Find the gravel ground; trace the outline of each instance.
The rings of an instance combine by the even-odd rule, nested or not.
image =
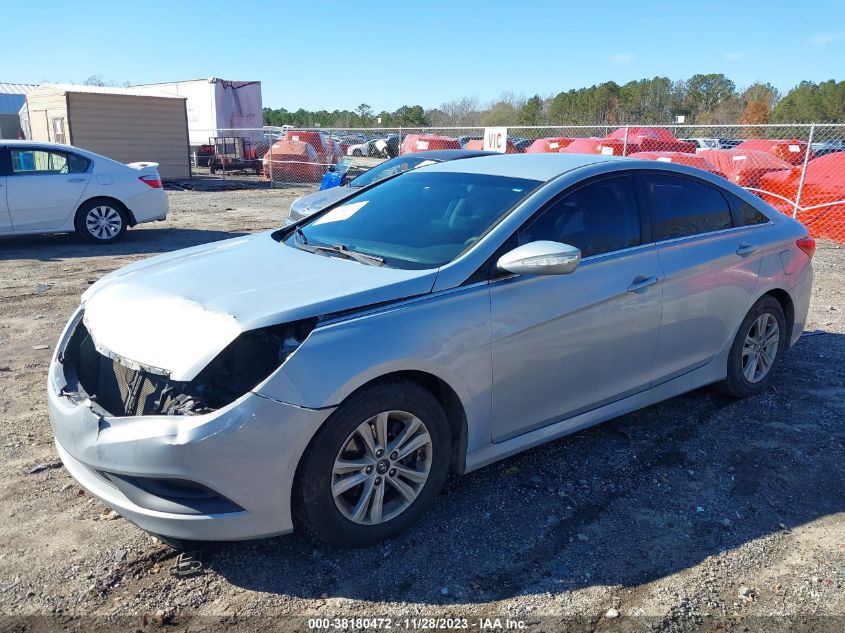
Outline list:
[[[806,336],[787,354],[769,394],[738,402],[705,388],[601,425],[448,482],[431,512],[410,531],[386,545],[350,551],[327,548],[302,531],[286,537],[207,548],[202,574],[179,579],[167,573],[177,554],[83,493],[57,460],[47,418],[44,390],[49,356],[64,323],[90,282],[112,269],[153,254],[275,227],[300,189],[213,192],[170,192],[171,212],[167,222],[136,227],[117,245],[95,248],[66,235],[0,241],[0,548],[0,616],[22,629],[34,622],[83,631],[102,626],[131,630],[209,630],[220,627],[308,630],[307,617],[389,617],[393,628],[432,628],[404,618],[439,615],[469,618],[469,629],[480,630],[479,617],[510,618],[533,630],[702,630],[845,629],[845,427],[845,248],[821,242],[815,258],[815,292]],[[40,616],[48,620],[16,620],[15,616]]]

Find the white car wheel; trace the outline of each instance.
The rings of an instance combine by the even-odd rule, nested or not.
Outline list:
[[[115,241],[121,237],[127,228],[126,214],[118,203],[111,201],[91,201],[80,208],[77,215],[76,227],[81,236],[87,240],[96,243],[109,243]]]

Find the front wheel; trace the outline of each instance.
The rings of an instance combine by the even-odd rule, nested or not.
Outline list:
[[[329,543],[342,546],[366,546],[394,536],[408,527],[428,509],[447,476],[451,452],[451,441],[449,425],[443,408],[430,392],[413,382],[397,380],[365,388],[340,406],[313,440],[303,460],[298,477],[299,497],[297,510],[304,523],[319,537]]]
[[[787,343],[787,328],[783,310],[779,302],[771,296],[764,296],[754,304],[741,324],[733,343],[728,358],[727,377],[719,386],[722,391],[735,397],[744,398],[764,392],[771,384],[775,370],[779,364]]]
[[[110,243],[118,240],[125,233],[127,226],[127,215],[121,204],[114,201],[106,200],[92,200],[82,205],[77,212],[75,224],[77,232],[87,241],[100,244]]]

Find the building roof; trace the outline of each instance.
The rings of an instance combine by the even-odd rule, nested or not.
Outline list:
[[[232,84],[243,85],[260,84],[260,81],[248,80],[227,80],[215,77],[205,78],[159,82],[140,84],[133,84],[133,87],[149,87],[161,85],[168,85],[200,82],[215,83],[220,82]]]
[[[50,88],[60,90],[61,92],[74,94],[79,93],[134,96],[147,97],[154,97],[176,99],[184,99],[186,98],[162,91],[155,92],[151,91],[140,91],[129,88],[119,88],[103,86],[80,85],[72,84],[56,84],[46,83],[38,85],[38,88]]]
[[[9,94],[24,95],[37,86],[35,84],[6,83],[0,82],[0,94]]]
[[[25,101],[26,95],[29,91],[37,86],[30,84],[4,83],[0,82],[0,114],[18,114]]]

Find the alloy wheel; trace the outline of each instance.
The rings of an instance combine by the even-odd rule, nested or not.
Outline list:
[[[332,476],[332,494],[337,507],[346,518],[356,523],[367,525],[375,525],[389,521],[405,511],[415,500],[426,484],[432,464],[432,440],[424,423],[414,415],[401,411],[384,411],[362,422],[346,439],[334,462]]]
[[[119,212],[112,207],[105,205],[99,205],[89,210],[85,218],[85,226],[90,235],[100,240],[106,240],[114,238],[120,231],[123,225],[123,220]]]
[[[777,320],[772,314],[766,312],[759,316],[752,324],[746,336],[742,351],[742,364],[744,377],[751,383],[761,382],[768,374],[777,356],[779,342],[779,328]]]

